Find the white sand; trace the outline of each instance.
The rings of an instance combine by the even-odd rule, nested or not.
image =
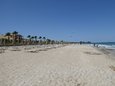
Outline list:
[[[115,66],[115,61],[104,54],[89,46],[81,45],[70,45],[68,46],[55,49],[51,49],[47,51],[41,51],[37,53],[26,52],[25,50],[18,51],[14,51],[6,50],[5,53],[0,54],[0,86],[115,86],[115,71],[110,68],[110,66]]]

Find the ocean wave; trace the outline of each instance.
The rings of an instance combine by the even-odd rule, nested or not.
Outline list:
[[[110,49],[115,49],[115,45],[108,45],[102,44],[98,44],[98,48],[99,47]]]

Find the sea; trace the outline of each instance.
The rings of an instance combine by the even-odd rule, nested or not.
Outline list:
[[[94,43],[99,47],[100,47],[108,49],[115,49],[115,42],[96,42],[98,43]]]
[[[110,57],[114,59],[115,61],[115,42],[97,42],[99,43],[94,43],[91,45],[94,46],[94,45],[95,44],[96,47],[99,47],[97,49],[101,50],[104,54],[108,54],[109,56]]]

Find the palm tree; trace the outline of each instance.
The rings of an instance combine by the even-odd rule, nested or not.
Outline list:
[[[35,38],[35,44],[37,44],[37,36],[33,37]]]
[[[43,40],[45,44],[46,38],[47,37],[43,37]]]
[[[47,39],[45,38],[47,37],[43,37],[43,40]]]
[[[42,39],[41,35],[40,37],[39,35],[39,39]]]
[[[11,34],[12,33],[8,32],[4,35],[6,36],[10,36]]]
[[[32,40],[36,37],[32,36],[31,38],[32,42],[32,44],[34,44],[34,40]]]
[[[18,37],[18,43],[22,43],[23,39],[23,36],[19,34]]]
[[[51,42],[50,38],[49,40],[48,38],[46,41],[46,44],[50,44]]]
[[[31,37],[31,35],[29,35],[26,37],[30,39]]]
[[[39,38],[39,44],[41,44],[42,40],[41,41],[42,37],[40,35]]]
[[[11,34],[12,33],[8,32],[4,35],[8,37],[8,44],[10,42],[10,38]]]
[[[31,39],[34,39],[34,36],[32,36]]]
[[[29,39],[28,44],[30,44],[31,40],[31,35],[28,35],[27,38]]]
[[[14,35],[18,35],[18,33],[19,32],[15,31],[11,33]]]
[[[62,40],[59,42],[62,44],[65,42]]]
[[[13,31],[15,32],[12,32],[13,38],[13,44],[15,44],[17,39],[18,32],[17,31]]]
[[[55,40],[51,40],[51,44],[55,44]]]

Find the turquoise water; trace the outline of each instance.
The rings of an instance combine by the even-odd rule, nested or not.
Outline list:
[[[115,45],[115,42],[99,42],[95,44],[99,44],[110,45]]]

